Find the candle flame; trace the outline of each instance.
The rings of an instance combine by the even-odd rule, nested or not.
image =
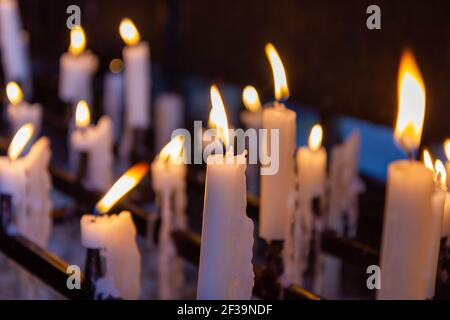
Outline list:
[[[423,152],[423,161],[426,168],[434,172],[434,167],[432,158],[428,150],[426,148]]]
[[[12,105],[16,105],[20,104],[23,100],[23,93],[19,85],[15,82],[8,82],[6,87],[6,91],[8,99]]]
[[[224,143],[225,147],[227,147],[229,143],[229,137],[227,116],[225,110],[225,109],[221,95],[216,85],[212,84],[210,91],[210,95],[212,104],[212,109],[210,115],[209,121],[211,126],[216,128],[219,139]]]
[[[444,143],[444,149],[447,160],[450,161],[450,138],[448,139],[446,139]]]
[[[319,124],[315,124],[312,129],[308,140],[308,144],[309,148],[313,151],[316,151],[321,147],[323,135],[323,130],[321,125]]]
[[[86,44],[86,38],[85,33],[82,27],[80,26],[76,26],[70,30],[70,42],[69,51],[71,54],[76,56],[80,54],[84,51]]]
[[[169,161],[167,160],[177,161],[182,155],[183,146],[184,140],[184,136],[182,135],[177,135],[177,136],[173,138],[170,142],[163,147],[159,154],[159,158],[163,161]]]
[[[33,134],[34,130],[33,126],[31,123],[27,123],[22,126],[17,132],[14,136],[8,149],[8,155],[11,160],[16,160],[20,155],[31,138]]]
[[[403,53],[400,64],[398,78],[398,113],[394,136],[397,142],[408,152],[412,152],[418,148],[420,143],[424,120],[426,96],[424,82],[419,69],[416,63],[412,52],[407,50]]]
[[[90,114],[89,107],[85,100],[80,100],[77,105],[75,114],[76,126],[79,128],[85,128],[89,126],[90,122]]]
[[[136,27],[132,21],[132,20],[128,18],[124,18],[121,22],[119,28],[119,32],[121,36],[121,37],[126,44],[131,46],[136,44],[139,43],[140,39],[140,35]]]
[[[242,96],[243,102],[247,110],[251,112],[257,112],[261,110],[261,104],[257,90],[252,86],[246,86],[243,91]]]
[[[272,70],[274,79],[275,92],[275,96],[276,100],[281,100],[285,99],[289,97],[289,90],[285,70],[280,57],[277,51],[274,46],[270,43],[268,43],[265,48],[265,52],[268,59],[271,65]]]
[[[114,184],[111,188],[96,205],[96,211],[102,214],[106,214],[119,200],[139,183],[149,170],[149,166],[145,163],[138,163],[126,171]]]
[[[445,167],[442,162],[441,160],[437,159],[435,163],[435,179],[436,181],[439,185],[441,189],[446,190],[446,187],[447,175]]]

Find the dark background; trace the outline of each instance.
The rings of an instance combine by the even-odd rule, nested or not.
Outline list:
[[[398,62],[403,48],[409,46],[414,52],[426,83],[427,101],[424,141],[441,140],[448,135],[450,113],[450,1],[398,0],[373,1],[355,0],[326,1],[284,0],[271,1],[265,0],[232,1],[228,0],[150,0],[146,1],[94,0],[79,1],[45,0],[21,0],[20,4],[25,27],[31,32],[32,54],[36,64],[52,63],[56,74],[60,54],[68,49],[68,31],[65,24],[67,18],[66,9],[69,4],[78,4],[82,11],[81,22],[87,34],[89,48],[99,55],[104,64],[111,58],[120,56],[123,44],[118,33],[118,26],[122,17],[127,16],[133,19],[141,33],[141,37],[151,43],[152,61],[161,66],[166,76],[172,80],[183,74],[198,74],[216,80],[227,80],[239,85],[254,84],[268,100],[272,95],[272,77],[263,50],[266,42],[271,41],[278,48],[286,68],[293,100],[315,106],[323,113],[342,113],[390,126],[394,124],[397,111],[396,87]],[[367,30],[366,25],[366,7],[374,3],[381,7],[381,30]]]

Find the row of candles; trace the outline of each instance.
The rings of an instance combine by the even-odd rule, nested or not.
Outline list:
[[[389,166],[381,256],[382,288],[377,296],[382,299],[424,299],[433,297],[440,239],[450,233],[450,198],[446,190],[450,183],[443,164],[437,160],[434,165],[427,155],[426,165],[413,159],[396,161]],[[282,278],[284,284],[295,283],[299,278],[298,247],[302,233],[297,223],[310,213],[313,199],[325,195],[327,154],[321,143],[323,133],[320,125],[313,127],[308,146],[295,150],[296,114],[282,103],[289,97],[286,73],[276,49],[269,43],[265,50],[273,71],[276,100],[262,107],[255,89],[248,86],[244,91],[244,103],[248,109],[241,117],[247,127],[268,129],[269,134],[261,143],[270,151],[271,129],[279,129],[279,170],[274,175],[261,175],[259,235],[267,241],[284,241],[283,257],[285,268]],[[252,259],[253,223],[246,215],[246,153],[234,155],[233,145],[229,140],[226,112],[219,90],[214,85],[211,89],[212,121],[218,139],[226,148],[224,153],[210,155],[207,160],[205,197],[197,297],[201,299],[247,299],[251,297],[253,282]],[[1,198],[14,214],[5,220],[5,206],[2,205],[2,221],[7,230],[13,225],[23,234],[31,237],[30,225],[37,227],[42,240],[37,241],[45,246],[49,233],[51,202],[49,198],[50,182],[46,168],[51,154],[48,138],[41,138],[35,142],[26,156],[19,158],[27,143],[36,137],[42,122],[42,107],[25,103],[19,84],[11,82],[6,88],[10,103],[7,113],[13,131],[17,133],[11,144],[9,157],[0,160]],[[87,274],[94,279],[95,297],[118,297],[134,299],[139,297],[140,256],[135,241],[136,231],[129,212],[123,212],[117,215],[107,215],[116,202],[142,179],[148,170],[148,165],[138,164],[125,173],[98,203],[92,215],[85,215],[81,220],[83,245],[88,249],[88,261],[99,264],[105,256],[107,265],[100,272]],[[112,139],[115,126],[107,116],[102,117],[96,126],[90,125],[89,106],[92,101],[90,81],[98,65],[97,57],[85,50],[85,36],[82,27],[72,29],[70,50],[61,57],[60,99],[77,105],[75,115],[77,128],[70,136],[71,145],[80,154],[89,154],[85,186],[104,191],[112,184]],[[183,163],[183,138],[177,135],[165,146],[151,165],[153,187],[161,210],[162,225],[160,235],[160,287],[162,297],[173,297],[170,287],[172,275],[165,269],[175,256],[170,230],[186,227],[185,207],[186,203],[185,186],[186,167]],[[146,129],[150,124],[149,44],[140,40],[139,33],[130,19],[123,19],[119,29],[124,42],[126,124],[128,128]],[[394,135],[395,139],[403,149],[412,155],[419,148],[425,112],[425,86],[412,54],[406,51],[401,60],[399,74],[399,110]],[[20,206],[26,212],[46,214],[45,218],[21,224]],[[6,15],[10,5],[16,1],[9,0],[0,2],[0,15]],[[446,141],[445,149],[450,160],[450,142]]]

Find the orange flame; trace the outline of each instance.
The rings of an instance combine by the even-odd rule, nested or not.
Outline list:
[[[287,82],[287,79],[284,67],[280,57],[277,51],[274,46],[270,43],[268,43],[265,48],[265,52],[268,59],[271,65],[272,70],[274,79],[275,92],[275,96],[276,100],[280,100],[285,99],[289,97],[289,90]]]
[[[121,22],[119,28],[119,32],[121,36],[121,37],[126,44],[132,46],[137,44],[140,40],[140,35],[136,27],[132,21],[132,20],[128,18],[124,18]]]
[[[319,124],[315,124],[312,129],[308,140],[308,144],[309,148],[313,151],[317,151],[321,146],[322,142],[323,134],[322,126]]]
[[[8,157],[12,160],[16,160],[20,155],[30,140],[33,135],[34,129],[33,125],[30,123],[26,123],[28,124],[23,125],[17,132],[13,138],[11,143],[8,149]]]
[[[77,26],[73,28],[72,27],[70,34],[70,42],[69,51],[71,54],[76,56],[80,54],[84,51],[86,44],[86,38],[85,33],[82,27],[81,26]]]
[[[229,133],[227,117],[224,106],[223,101],[217,86],[214,83],[211,87],[210,92],[212,107],[209,120],[210,124],[217,129],[218,136],[222,141],[227,148],[229,141]]]

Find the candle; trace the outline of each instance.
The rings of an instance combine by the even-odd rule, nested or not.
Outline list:
[[[425,149],[424,154],[424,161],[425,167],[431,171],[434,175],[435,185],[435,189],[432,198],[432,214],[429,218],[428,224],[426,225],[429,229],[429,234],[441,234],[442,230],[444,204],[446,197],[446,174],[444,166],[440,160],[436,160],[434,167],[429,152]],[[440,249],[441,237],[427,237],[429,242],[427,245],[429,254],[425,270],[429,270],[429,277],[427,280],[428,287],[427,292],[427,298],[432,299],[435,293],[435,287],[439,256]]]
[[[22,28],[22,24],[18,4],[16,0],[2,0],[0,3],[0,41],[3,70],[7,81],[18,81],[22,83],[26,83],[29,80],[30,76],[29,64],[27,60],[26,48],[27,46]]]
[[[311,131],[308,142],[308,147],[301,147],[298,149],[296,158],[298,171],[298,179],[300,191],[299,194],[301,198],[307,201],[311,201],[313,198],[322,196],[325,191],[326,167],[326,162],[327,156],[325,148],[321,146],[323,133],[321,125],[316,124]]]
[[[218,154],[210,155],[207,159],[207,166],[205,196],[202,230],[200,260],[197,293],[197,299],[250,299],[253,285],[252,247],[253,243],[253,222],[246,215],[246,184],[245,180],[246,158],[245,153],[235,156],[231,150],[225,154]],[[215,119],[218,136],[227,148],[229,144],[228,124],[225,111],[220,94],[216,86],[211,86],[211,97],[212,105],[216,115]]]
[[[156,145],[157,151],[164,147],[165,143],[170,139],[173,131],[179,128],[183,128],[184,118],[184,102],[181,96],[171,93],[164,93],[157,98],[155,104],[155,129]]]
[[[277,143],[279,150],[279,167],[277,172],[272,175],[261,175],[261,181],[260,226],[259,231],[259,235],[266,240],[282,240],[286,237],[290,224],[290,217],[294,209],[295,177],[294,168],[295,164],[294,162],[296,127],[296,115],[294,111],[288,109],[279,101],[288,97],[289,94],[285,72],[280,58],[274,47],[270,43],[266,47],[266,53],[272,66],[275,85],[275,97],[277,101],[272,103],[270,107],[264,109],[262,122],[263,126],[268,132],[262,142],[262,147],[269,151],[265,154],[271,154],[277,150],[270,150],[274,147],[270,142],[276,129],[279,134],[279,143]],[[265,167],[264,163],[260,166]]]
[[[86,39],[83,27],[79,26],[73,28],[70,33],[70,45],[67,53],[63,54],[60,59],[59,95],[60,99],[67,103],[75,103],[80,100],[85,100],[89,103],[93,103],[92,88],[92,78],[98,67],[98,59],[91,51],[85,51]]]
[[[262,111],[261,104],[257,90],[252,86],[246,86],[243,91],[242,95],[242,99],[246,110],[241,113],[241,120],[247,128],[252,128],[257,129],[261,128],[262,122]]]
[[[148,42],[141,42],[139,33],[132,21],[126,18],[121,21],[119,29],[121,37],[127,46],[123,49],[123,56],[125,67],[125,83],[126,127],[134,129],[147,129],[150,123],[150,90],[151,86],[150,67],[149,61],[150,57],[150,50]]]
[[[10,127],[12,132],[15,133],[26,123],[31,123],[34,128],[34,137],[38,136],[40,131],[42,119],[42,108],[40,104],[30,104],[24,100],[23,93],[19,85],[15,82],[9,82],[6,87],[6,91],[9,102],[10,102],[7,107],[7,116]]]
[[[430,244],[435,242],[435,237],[440,238],[441,232],[436,230],[431,231],[430,219],[433,219],[433,208],[432,199],[435,188],[433,178],[433,173],[421,163],[412,159],[395,161],[389,165],[381,254],[381,288],[378,292],[377,299],[425,299],[429,296],[430,266]],[[398,82],[399,94],[399,110],[394,135],[397,142],[411,155],[419,146],[423,127],[425,108],[425,86],[419,70],[411,52],[407,51],[403,54],[400,65]]]
[[[102,191],[106,190],[112,184],[113,149],[112,124],[110,119],[106,116],[101,117],[96,126],[90,126],[90,114],[88,105],[83,99],[77,104],[75,117],[77,129],[72,132],[70,140],[72,149],[78,153],[78,168],[85,165],[87,170],[79,177],[83,185],[89,190]],[[82,154],[84,154],[85,160],[82,160]],[[86,160],[86,164],[81,162]]]
[[[111,119],[113,126],[114,136],[114,140],[117,141],[121,135],[122,131],[123,97],[123,75],[122,71],[123,65],[122,60],[118,59],[112,59],[109,65],[109,71],[106,75],[104,79],[104,85],[103,108],[105,114]]]
[[[183,158],[183,148],[184,136],[180,135],[173,138],[161,151],[152,164],[152,182],[153,188],[157,196],[157,202],[160,209],[161,223],[159,234],[158,286],[160,299],[179,299],[181,290],[184,284],[183,270],[184,266],[183,262],[177,255],[175,246],[171,235],[174,230],[186,228],[186,165],[182,162]]]
[[[127,193],[138,184],[148,171],[148,165],[139,163],[128,170],[111,188],[97,204],[95,208],[96,215],[85,214],[81,219],[81,239],[83,246],[90,250],[97,250],[103,259],[98,259],[99,274],[87,280],[93,288],[94,298],[103,299],[112,297],[135,300],[140,296],[140,287],[141,259],[136,240],[136,229],[129,211],[123,211],[117,215],[107,215],[113,206]],[[92,274],[89,270],[85,270],[87,274]]]

